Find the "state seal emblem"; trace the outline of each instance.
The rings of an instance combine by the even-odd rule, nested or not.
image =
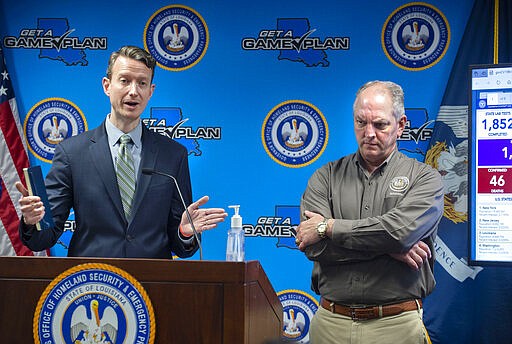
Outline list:
[[[40,298],[35,311],[33,328],[35,343],[130,343],[154,343],[155,337],[155,321],[153,309],[151,302],[145,291],[138,281],[126,272],[113,266],[106,264],[87,263],[68,269],[54,279],[45,290]]]
[[[172,71],[181,71],[192,67],[202,59],[206,52],[209,42],[209,33],[206,23],[199,13],[189,7],[181,5],[171,5],[162,8],[155,12],[148,21],[145,27],[143,40],[145,49],[153,56],[160,67]]]
[[[306,166],[318,159],[325,149],[328,141],[328,126],[325,118],[318,108],[307,102],[300,100],[290,100],[277,105],[268,113],[262,126],[262,142],[266,151],[272,159],[283,166],[295,168]]]
[[[24,124],[24,130],[30,151],[38,158],[46,162],[51,163],[54,155],[56,145],[67,138],[87,131],[87,125],[85,117],[80,108],[70,101],[62,98],[48,98],[39,102],[30,109],[26,117]]]
[[[283,307],[283,327],[282,338],[287,341],[292,341],[295,343],[300,343],[305,344],[309,343],[309,330],[311,321],[318,308],[318,303],[311,295],[299,290],[284,290],[277,293],[279,299]]]
[[[383,26],[382,31],[382,46],[385,53],[392,63],[403,69],[411,71],[416,71],[423,70],[432,66],[441,60],[448,48],[450,40],[450,29],[449,24],[444,14],[432,5],[420,2],[414,2],[402,6],[397,9],[388,17]]]
[[[390,189],[394,192],[401,193],[405,192],[409,186],[410,183],[408,177],[404,176],[398,176],[393,178],[389,185]]]

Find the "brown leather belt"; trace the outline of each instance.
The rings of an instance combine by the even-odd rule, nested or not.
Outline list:
[[[408,301],[380,306],[358,307],[352,307],[344,305],[336,304],[321,297],[321,301],[320,303],[323,308],[334,313],[350,317],[354,320],[367,320],[385,317],[399,314],[406,311],[410,311],[419,309],[422,307],[422,303],[421,299]]]

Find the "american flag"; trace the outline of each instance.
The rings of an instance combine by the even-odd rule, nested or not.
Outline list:
[[[7,70],[2,50],[0,46],[0,256],[9,256],[46,255],[46,252],[35,253],[23,245],[19,237],[18,231],[18,227],[21,214],[19,207],[18,201],[21,195],[17,190],[14,183],[21,180],[25,184],[23,173],[23,168],[29,166],[29,162],[26,145],[16,103],[11,77]]]

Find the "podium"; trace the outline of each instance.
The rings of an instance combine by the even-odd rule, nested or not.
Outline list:
[[[259,344],[273,341],[281,338],[283,310],[282,306],[259,261],[237,262],[181,260],[95,258],[21,257],[0,257],[0,332],[4,343],[32,343],[34,339],[33,334],[34,314],[38,301],[50,282],[66,270],[85,263],[109,264],[130,274],[142,285],[153,305],[156,325],[155,343],[198,343],[203,344],[223,343],[227,344],[252,343]]]

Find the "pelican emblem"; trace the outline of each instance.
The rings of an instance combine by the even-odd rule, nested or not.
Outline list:
[[[73,340],[73,344],[88,344],[107,343],[114,344],[116,341],[118,326],[118,321],[117,316],[113,308],[108,306],[104,309],[102,317],[100,319],[99,308],[99,302],[96,300],[92,300],[90,304],[90,310],[91,318],[88,317],[86,308],[83,304],[76,308],[72,315],[71,324],[71,336]]]
[[[297,148],[303,146],[308,136],[308,130],[306,124],[302,122],[298,125],[297,119],[293,118],[291,122],[292,123],[288,122],[283,125],[282,132],[282,138],[285,143],[285,145],[291,148]]]
[[[167,49],[173,52],[178,52],[183,50],[189,39],[189,34],[187,29],[183,25],[180,30],[177,23],[172,24],[172,30],[170,27],[166,27],[163,34],[164,39],[164,43]]]
[[[409,49],[413,50],[413,51],[422,49],[429,40],[429,31],[426,25],[419,26],[418,22],[414,21],[412,27],[408,24],[404,29],[402,35],[403,41]]]
[[[63,140],[66,136],[68,132],[68,126],[66,122],[62,118],[59,122],[58,117],[54,115],[51,119],[47,118],[43,123],[43,133],[45,140],[49,143],[53,144],[57,144]]]
[[[288,338],[295,338],[299,337],[304,329],[306,322],[304,315],[299,311],[296,317],[294,309],[290,309],[289,312],[285,312],[283,321],[285,326],[284,331],[284,335]]]

